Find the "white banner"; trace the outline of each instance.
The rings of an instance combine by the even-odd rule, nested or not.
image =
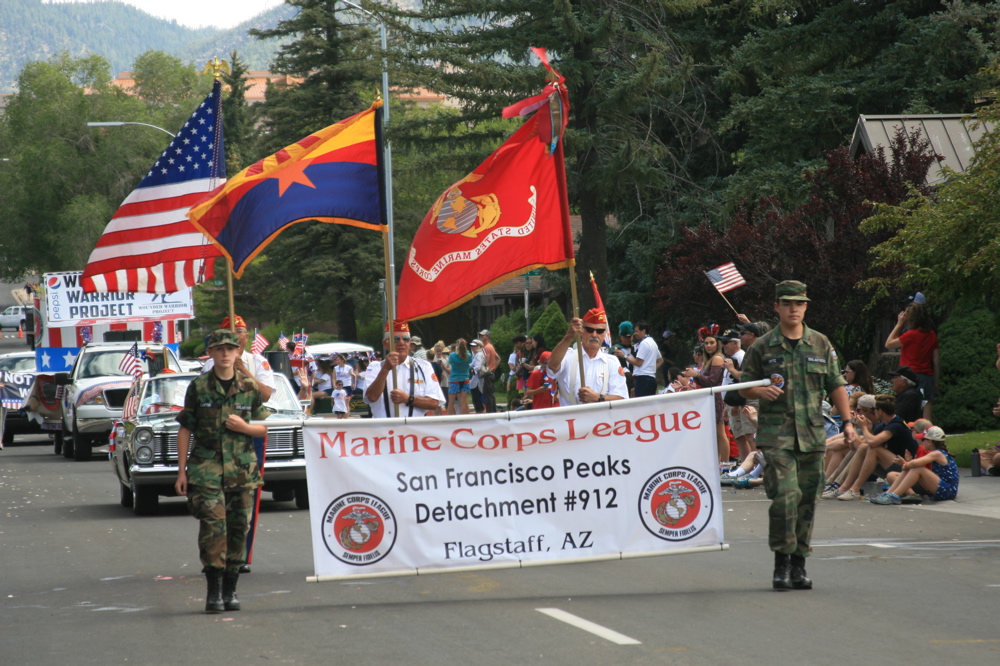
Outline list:
[[[60,328],[71,326],[144,321],[159,321],[191,319],[194,313],[191,287],[172,294],[156,294],[132,292],[86,294],[80,285],[81,272],[45,273],[43,283],[45,287],[47,326]]]
[[[455,569],[513,567],[724,549],[713,396],[709,389],[575,407],[485,415],[391,419],[309,420],[303,425],[306,456],[316,581],[349,577],[420,574]]]

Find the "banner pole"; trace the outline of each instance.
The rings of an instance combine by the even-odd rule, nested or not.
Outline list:
[[[569,266],[570,278],[570,284],[573,318],[579,318],[579,306],[576,280],[575,263]],[[583,356],[584,353],[581,336],[578,334],[576,338],[578,362],[578,367],[580,379],[580,388],[586,387]]]

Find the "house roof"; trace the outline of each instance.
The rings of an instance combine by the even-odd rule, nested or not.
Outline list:
[[[525,286],[525,276],[521,275],[507,280],[496,285],[483,293],[499,298],[509,298],[518,296],[523,294]],[[542,269],[542,275],[528,277],[528,288],[531,293],[544,293],[552,289],[545,285],[543,276],[546,271]],[[570,215],[570,226],[574,241],[574,248],[577,252],[579,248],[579,237],[582,231],[582,218],[578,215]]]
[[[935,186],[946,181],[941,167],[946,166],[959,174],[969,167],[975,156],[974,142],[993,129],[992,124],[970,115],[955,114],[951,115],[890,115],[870,116],[860,115],[850,144],[850,156],[856,156],[858,151],[872,152],[880,145],[888,151],[890,147],[890,140],[901,125],[908,134],[918,128],[922,136],[928,138],[934,151],[944,159],[931,166],[927,178],[928,185]]]

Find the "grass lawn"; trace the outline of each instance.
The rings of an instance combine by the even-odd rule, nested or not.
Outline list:
[[[991,448],[995,444],[1000,443],[1000,430],[991,430],[989,431],[971,432],[947,436],[946,442],[949,452],[953,455],[959,467],[970,467],[970,454],[973,449]]]

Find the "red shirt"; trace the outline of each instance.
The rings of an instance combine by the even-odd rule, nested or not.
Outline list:
[[[559,406],[558,399],[558,391],[553,396],[552,388],[555,388],[555,380],[549,376],[547,380],[550,384],[551,389],[546,389],[532,395],[532,409],[541,409]],[[526,383],[526,387],[530,389],[536,389],[542,387],[543,383],[543,376],[542,369],[540,368],[532,371]]]
[[[933,375],[933,352],[939,347],[936,332],[932,331],[924,331],[917,329],[912,329],[905,332],[898,338],[902,345],[900,356],[900,366],[908,366],[916,373],[928,375]]]

